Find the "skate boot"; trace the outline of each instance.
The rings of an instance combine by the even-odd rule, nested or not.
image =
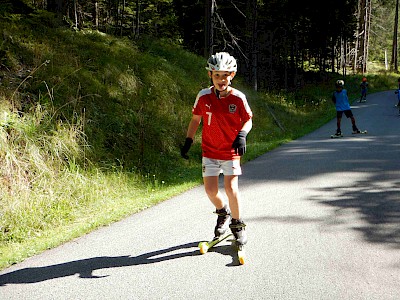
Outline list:
[[[246,244],[247,242],[247,235],[245,231],[245,227],[247,225],[240,219],[232,219],[230,226],[229,226],[237,242],[239,247],[240,247]]]
[[[244,246],[247,242],[247,235],[245,231],[245,225],[242,219],[233,219],[233,217],[230,225],[231,226],[229,226],[235,238],[234,244],[236,245],[237,253],[239,262],[242,266],[245,262],[246,258],[244,247]]]
[[[231,218],[229,208],[226,207],[228,206],[224,206],[223,208],[214,212],[215,213],[218,215],[217,222],[217,223],[214,230],[215,239],[225,234],[228,229],[228,225]]]
[[[335,134],[333,134],[337,137],[343,136],[342,135],[342,133],[340,129],[337,129]]]
[[[351,133],[356,134],[358,134],[362,132],[355,126],[353,126],[353,132]]]

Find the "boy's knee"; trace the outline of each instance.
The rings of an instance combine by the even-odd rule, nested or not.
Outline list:
[[[218,187],[205,187],[205,191],[207,195],[210,199],[212,199],[216,197],[217,197],[218,193]]]

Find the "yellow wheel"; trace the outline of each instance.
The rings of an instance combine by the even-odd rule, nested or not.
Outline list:
[[[245,263],[245,252],[243,250],[239,250],[241,251],[238,251],[238,255],[239,263],[242,265],[246,264]]]
[[[208,242],[200,242],[198,246],[200,250],[200,253],[203,254],[207,253],[208,249],[209,249]]]

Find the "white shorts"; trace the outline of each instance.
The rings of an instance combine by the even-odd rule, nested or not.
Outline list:
[[[222,173],[225,175],[241,175],[242,173],[239,159],[233,160],[223,160],[211,159],[203,156],[202,161],[202,173],[203,177],[216,176],[220,176],[218,175]]]

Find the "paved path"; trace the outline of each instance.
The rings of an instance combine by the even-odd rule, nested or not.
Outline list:
[[[400,118],[394,105],[397,101],[392,90],[368,96],[368,103],[354,104],[353,109],[360,129],[368,129],[368,135],[351,135],[350,120],[343,119],[343,139],[329,139],[335,128],[335,121],[302,138],[282,146],[244,165],[244,175],[239,179],[245,203],[245,212],[249,239],[246,265],[240,267],[232,248],[227,242],[205,255],[200,255],[197,248],[198,242],[207,239],[212,235],[215,218],[212,207],[201,187],[193,189],[156,206],[112,225],[101,229],[0,272],[0,299],[7,299],[206,299],[336,299],[400,299]]]

